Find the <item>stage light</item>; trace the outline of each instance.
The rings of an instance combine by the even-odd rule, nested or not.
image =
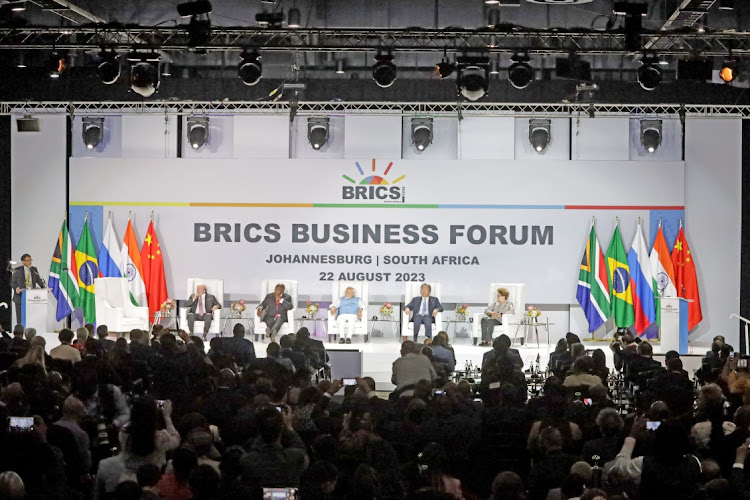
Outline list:
[[[96,70],[97,75],[104,84],[113,84],[118,80],[121,73],[120,63],[116,52],[112,51],[108,52],[103,50],[99,54],[100,61],[97,65]]]
[[[301,28],[301,14],[299,9],[295,7],[291,7],[288,12],[288,20],[287,24],[288,28]]]
[[[500,12],[498,8],[492,8],[487,12],[488,19],[487,24],[488,28],[494,28],[500,24]]]
[[[181,17],[191,17],[210,14],[212,11],[212,6],[209,0],[199,0],[195,1],[187,2],[176,5],[178,12]]]
[[[432,143],[433,137],[433,118],[412,118],[411,123],[411,139],[413,143],[418,151],[423,151]]]
[[[489,84],[489,59],[486,57],[469,57],[465,56],[458,59],[457,89],[466,98],[471,101],[475,101],[485,96],[488,90]]]
[[[209,117],[203,117],[191,116],[187,118],[187,138],[191,146],[194,150],[198,150],[208,142],[209,138]]]
[[[651,119],[653,120],[641,120],[640,124],[641,132],[640,136],[642,146],[650,153],[654,153],[659,147],[661,143],[662,124],[661,120]]]
[[[734,0],[720,0],[719,10],[733,10],[735,4]]]
[[[262,76],[262,65],[260,61],[261,57],[257,52],[248,53],[246,52],[241,55],[241,60],[238,66],[238,75],[245,85],[252,86],[258,83]]]
[[[18,56],[16,67],[22,69],[27,67],[25,61],[25,56],[23,53],[19,53]]]
[[[40,120],[37,118],[35,118],[31,115],[25,115],[21,118],[16,118],[17,130],[19,132],[40,132],[41,128]]]
[[[484,3],[487,5],[496,5],[500,3],[500,0],[484,0]]]
[[[308,140],[314,150],[319,150],[328,142],[329,136],[329,117],[308,117]]]
[[[722,67],[719,72],[719,76],[724,82],[729,83],[735,79],[737,75],[737,63],[736,59],[732,58],[727,58],[724,62]]]
[[[6,5],[10,5],[10,10],[14,12],[18,12],[25,11],[26,9],[26,3],[28,3],[24,0],[19,1],[11,2],[10,2]]]
[[[393,62],[393,55],[389,54],[379,54],[375,57],[376,62],[373,68],[373,78],[377,85],[383,88],[388,88],[394,83],[397,77],[397,69]]]
[[[172,76],[171,69],[171,63],[169,62],[163,62],[161,66],[161,75],[164,76]]]
[[[511,59],[512,63],[508,70],[508,80],[516,89],[523,89],[530,85],[534,78],[534,72],[529,63],[530,60],[527,54],[515,54]]]
[[[49,77],[55,79],[59,78],[61,74],[66,68],[67,64],[65,56],[59,54],[54,51],[49,57],[47,61],[47,66],[46,66]]]
[[[499,74],[499,65],[500,67],[499,61],[499,57],[495,60],[491,61],[490,69],[490,73],[491,75],[495,75]]]
[[[82,138],[84,143],[90,151],[99,145],[103,139],[103,129],[104,117],[82,117]]]
[[[336,60],[336,65],[337,67],[335,73],[338,74],[345,74],[344,63],[344,58],[340,58]]]
[[[551,119],[529,119],[529,140],[535,151],[539,154],[543,154],[547,148],[551,140]]]
[[[157,91],[160,83],[160,73],[159,69],[160,55],[153,51],[149,53],[133,51],[127,56],[130,63],[130,88],[135,92],[144,97],[149,97]]]
[[[661,71],[659,67],[659,59],[656,55],[650,54],[643,55],[641,62],[641,66],[638,70],[637,75],[638,81],[640,85],[644,90],[651,91],[655,89],[661,82],[662,78]]]

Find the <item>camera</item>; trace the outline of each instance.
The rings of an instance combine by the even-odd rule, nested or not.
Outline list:
[[[164,408],[167,402],[167,400],[156,400],[156,402],[157,408],[162,409]]]
[[[357,385],[357,382],[355,378],[344,378],[342,381],[343,385],[346,386],[353,386]]]
[[[289,488],[263,488],[263,500],[297,500],[297,488],[287,487]]]
[[[34,421],[33,417],[27,417],[11,416],[8,420],[8,432],[28,432],[34,430]]]
[[[661,423],[660,421],[647,421],[646,424],[646,428],[647,430],[656,431],[659,427]]]

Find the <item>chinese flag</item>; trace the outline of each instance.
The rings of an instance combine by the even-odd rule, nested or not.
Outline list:
[[[141,255],[142,265],[150,318],[153,322],[153,315],[168,298],[164,270],[163,255],[157,238],[152,220],[149,226],[142,248]]]
[[[696,275],[695,263],[687,242],[682,228],[680,228],[677,238],[675,242],[671,257],[674,269],[675,281],[674,283],[677,291],[677,295],[686,299],[693,300],[689,303],[688,316],[688,329],[691,330],[702,320],[702,316],[699,293]]]

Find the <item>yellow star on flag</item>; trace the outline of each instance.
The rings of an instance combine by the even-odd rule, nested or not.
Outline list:
[[[679,251],[682,251],[682,246],[681,241],[677,241],[675,244],[675,248]]]
[[[145,244],[146,242],[150,247],[152,239],[151,234],[148,234],[144,240]]]
[[[156,254],[158,255],[161,254],[160,250],[157,250]]]
[[[155,259],[154,255],[149,254],[148,257],[149,258],[153,260],[154,259]]]

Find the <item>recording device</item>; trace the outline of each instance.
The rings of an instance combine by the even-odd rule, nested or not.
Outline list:
[[[656,431],[659,427],[661,423],[660,421],[647,421],[646,424],[646,428],[647,430]]]
[[[283,413],[285,409],[284,405],[274,405],[278,412],[282,412]],[[274,497],[272,498],[277,498],[275,497]]]
[[[445,393],[445,391],[441,389],[435,389],[433,393],[433,394],[437,396],[438,395],[444,395]]]
[[[592,398],[583,398],[583,404],[587,406],[591,406],[593,403],[593,402]]]
[[[8,420],[8,432],[28,432],[34,430],[34,421],[33,417],[27,417],[11,416]]]
[[[162,409],[166,404],[167,400],[156,400],[156,402],[157,408]]]
[[[297,500],[297,488],[289,487],[287,488],[263,488],[263,500]]]
[[[343,381],[343,385],[346,386],[352,386],[357,385],[357,382],[355,378],[344,378]]]

